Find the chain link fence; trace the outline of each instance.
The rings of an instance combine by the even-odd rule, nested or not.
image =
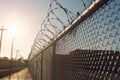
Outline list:
[[[29,62],[29,66],[31,66],[29,68],[31,72],[32,77],[33,75],[33,80],[53,80],[53,76],[54,72],[53,74],[54,67],[54,63],[53,65],[54,61],[54,53],[53,55],[54,51],[54,46],[51,46],[48,48],[36,57],[32,60]]]
[[[120,50],[120,17],[120,4],[119,0],[113,0],[115,1],[110,1],[105,5],[103,6],[99,9],[93,14],[77,26],[76,27],[76,28],[71,31],[59,40],[56,44],[56,53],[59,54],[67,54],[71,51],[78,49],[84,49],[101,50]]]
[[[29,56],[29,68],[33,77],[33,80],[93,80],[119,80],[120,74],[119,55],[120,57],[119,49],[120,51],[120,0],[96,0],[72,22],[69,26],[65,28],[63,32],[62,32],[55,38],[45,47],[41,50],[38,50],[37,54],[33,57]],[[77,52],[75,50],[79,49]]]
[[[120,78],[120,52],[118,51],[99,50],[76,50],[71,52],[69,53],[71,54],[67,55],[56,54],[56,71],[55,69],[56,73],[56,79],[54,80],[119,80]]]

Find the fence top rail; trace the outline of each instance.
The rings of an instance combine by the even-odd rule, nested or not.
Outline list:
[[[78,16],[77,17],[74,21],[69,24],[63,31],[59,34],[46,46],[39,52],[37,53],[39,54],[35,55],[32,59],[29,59],[29,56],[28,59],[29,60],[31,61],[32,60],[36,57],[41,53],[44,53],[42,52],[48,48],[48,47],[52,45],[66,34],[73,29],[82,22],[94,13],[100,8],[102,7],[100,6],[102,6],[108,2],[110,0],[96,0],[87,8]]]

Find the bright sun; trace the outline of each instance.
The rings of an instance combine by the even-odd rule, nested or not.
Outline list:
[[[13,23],[10,23],[8,27],[8,31],[10,35],[10,36],[14,38],[18,36],[19,31],[18,26],[19,28],[19,24],[15,22],[11,22]]]

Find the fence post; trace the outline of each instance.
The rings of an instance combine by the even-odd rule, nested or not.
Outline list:
[[[43,76],[43,53],[41,53],[41,80],[42,80]]]
[[[36,60],[36,80],[37,80],[37,75],[38,77],[37,70],[37,57]]]
[[[55,58],[56,50],[55,52],[56,47],[56,43],[54,43],[53,46],[53,62],[52,75],[52,80],[55,80],[55,75],[56,77],[55,73],[55,69],[56,71],[55,66]]]

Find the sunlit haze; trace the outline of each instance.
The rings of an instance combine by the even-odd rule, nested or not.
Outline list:
[[[19,29],[20,25],[21,24],[17,24],[19,23],[15,21],[13,23],[12,21],[9,25],[8,23],[9,28],[7,29],[10,36],[14,38],[16,38],[18,35],[19,37],[22,32],[20,30],[22,29]],[[22,35],[21,34],[21,36],[22,36]]]
[[[11,50],[11,46],[12,38],[16,39],[14,41],[14,47],[13,58],[16,54],[16,50],[20,50],[19,53],[18,58],[24,56],[22,57],[27,58],[30,52],[31,47],[34,41],[34,39],[36,35],[39,30],[41,22],[45,16],[44,14],[43,16],[43,12],[45,14],[47,11],[48,7],[43,5],[45,4],[46,6],[48,2],[49,4],[49,1],[46,2],[41,0],[0,0],[0,29],[3,25],[5,29],[8,29],[5,31],[3,31],[3,34],[2,47],[0,56],[5,56],[10,57]],[[40,7],[43,6],[44,8],[44,9]]]
[[[42,22],[45,17],[48,10],[49,5],[50,1],[51,0],[0,0],[0,29],[3,25],[5,29],[8,29],[4,31],[3,30],[3,34],[2,45],[1,52],[0,56],[5,56],[10,57],[11,47],[11,43],[13,38],[15,39],[13,48],[14,46],[13,58],[16,54],[16,50],[20,50],[18,58],[19,57],[24,56],[22,57],[27,58],[30,52],[31,48],[32,44],[33,46],[34,39],[37,33],[40,29],[41,22]],[[78,0],[78,2],[76,1],[75,0],[76,4],[78,4],[81,2]],[[70,1],[68,0],[68,1],[65,2],[67,3]],[[75,1],[69,0],[72,2],[71,3]]]

